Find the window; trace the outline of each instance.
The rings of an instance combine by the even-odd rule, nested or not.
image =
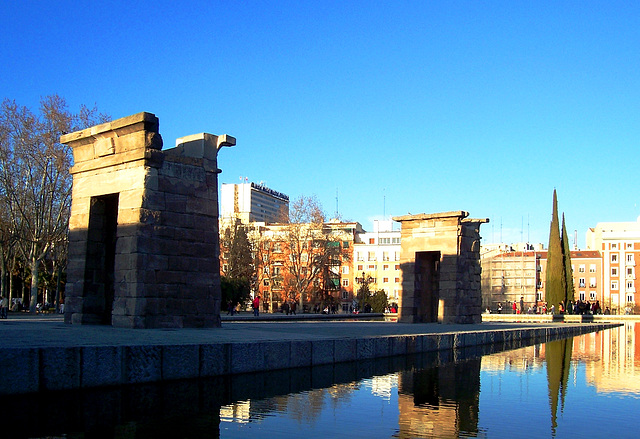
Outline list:
[[[585,299],[585,293],[584,291],[580,291],[579,293],[579,297],[581,301],[584,301]]]
[[[634,298],[632,294],[628,294],[630,295],[627,295],[627,301],[628,303],[632,303],[634,302]]]
[[[279,242],[275,243],[274,244],[274,252],[282,252],[282,250],[281,243]]]
[[[376,266],[372,264],[371,264],[367,266],[367,269],[370,270],[375,270],[376,268]]]
[[[611,281],[611,290],[618,290],[618,281],[614,280],[615,281]]]
[[[342,274],[349,274],[349,266],[343,266],[342,269]]]
[[[379,244],[389,244],[391,243],[391,239],[389,238],[379,238]]]
[[[270,282],[269,283],[269,279],[264,279],[263,281],[263,285],[265,286],[269,286]]]
[[[223,266],[223,271],[225,274],[228,270],[228,266],[229,265],[225,264]]]
[[[396,237],[392,238],[392,244],[401,244],[401,238],[399,237]]]
[[[383,279],[383,283],[387,283],[389,282],[389,278],[385,277]]]
[[[615,254],[611,254],[611,262],[613,263],[617,263],[618,259],[618,255],[614,253]]]
[[[398,277],[397,276],[394,280],[395,283],[399,283],[400,282],[400,278]]]
[[[632,253],[628,253],[626,256],[627,263],[628,262],[633,262],[634,260],[633,255]]]
[[[585,278],[579,278],[579,286],[580,288],[584,288],[586,284],[585,282]]]
[[[375,244],[375,238],[369,238],[369,244],[373,244],[371,245]]]
[[[383,252],[383,261],[389,261],[389,252],[385,252],[387,251]]]
[[[397,261],[401,260],[400,259],[400,252],[395,252],[394,256],[394,260]]]
[[[627,243],[626,248],[629,249],[633,249],[633,243]]]
[[[349,279],[343,279],[342,282],[342,286],[344,287],[348,287],[349,285]]]
[[[611,275],[612,277],[616,277],[618,276],[618,272],[617,267],[612,267],[611,270]]]
[[[348,241],[343,241],[343,247],[344,249],[349,248],[350,242]]]
[[[590,288],[595,288],[597,284],[596,283],[596,279],[595,277],[591,277],[590,280],[589,284]]]
[[[357,252],[357,261],[363,261],[364,259],[363,254],[361,252]]]
[[[634,275],[634,268],[632,267],[627,267],[627,277],[633,277]]]
[[[385,271],[389,269],[389,265],[388,264],[384,264],[386,265],[383,265],[383,270]]]
[[[376,257],[375,252],[370,251],[369,253],[368,251],[368,261],[376,261]]]
[[[627,285],[626,290],[629,291],[633,291],[634,287],[634,283],[631,281],[627,281]]]
[[[281,266],[274,266],[273,269],[273,275],[275,276],[279,276],[281,273]]]
[[[400,265],[398,264],[395,265],[395,270],[400,270]]]
[[[591,291],[589,292],[590,300],[592,300],[592,301],[596,299],[596,293],[595,291]]]
[[[590,264],[590,267],[589,272],[591,273],[595,273],[596,271],[596,264]]]
[[[616,243],[612,243],[611,245],[611,249],[616,249],[618,248],[618,244]]]
[[[342,292],[342,299],[348,299],[348,292],[344,290]]]
[[[586,265],[583,264],[579,265],[579,271],[580,273],[584,273],[585,271],[585,266]]]

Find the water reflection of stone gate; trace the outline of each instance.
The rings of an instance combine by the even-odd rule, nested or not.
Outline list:
[[[401,250],[402,294],[400,301],[399,322],[422,323],[432,322],[449,323],[481,323],[481,306],[480,225],[489,221],[488,219],[467,219],[468,213],[463,211],[400,216],[392,219],[401,223]]]

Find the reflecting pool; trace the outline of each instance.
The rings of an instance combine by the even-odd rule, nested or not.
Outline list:
[[[0,405],[9,423],[7,437],[116,437],[139,438],[173,437],[180,438],[220,437],[225,438],[321,437],[406,438],[437,437],[637,437],[640,423],[640,324],[628,323],[617,328],[576,337],[499,352],[494,346],[444,353],[228,377],[91,391],[58,392],[28,397],[0,397]]]

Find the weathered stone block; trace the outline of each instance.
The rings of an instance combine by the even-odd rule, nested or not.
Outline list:
[[[116,346],[90,346],[81,348],[81,387],[87,388],[92,387],[117,385],[123,383],[123,372],[122,368],[123,360],[123,348]]]
[[[1,373],[0,386],[0,395],[6,395],[22,393],[34,393],[39,391],[40,387],[40,367],[38,350],[34,349],[8,348],[4,348],[0,357],[0,369]]]
[[[197,378],[200,373],[200,354],[198,345],[178,345],[174,346],[162,346],[162,375],[163,379],[182,379]]]

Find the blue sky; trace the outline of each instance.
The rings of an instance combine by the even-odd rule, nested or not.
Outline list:
[[[640,178],[638,152],[640,128],[640,2],[605,1],[221,1],[128,1],[99,2],[45,1],[2,2],[0,6],[0,95],[36,110],[40,97],[56,93],[67,99],[71,109],[93,104],[116,119],[145,110],[158,116],[165,147],[173,146],[177,137],[202,132],[235,135],[238,145],[219,154],[220,182],[237,184],[243,176],[294,197],[316,195],[330,216],[336,212],[371,231],[371,221],[384,216],[464,210],[475,218],[491,218],[480,230],[485,242],[528,240],[547,244],[554,186],[572,238],[574,229],[583,248],[586,229],[604,221],[635,221],[640,214]]]

